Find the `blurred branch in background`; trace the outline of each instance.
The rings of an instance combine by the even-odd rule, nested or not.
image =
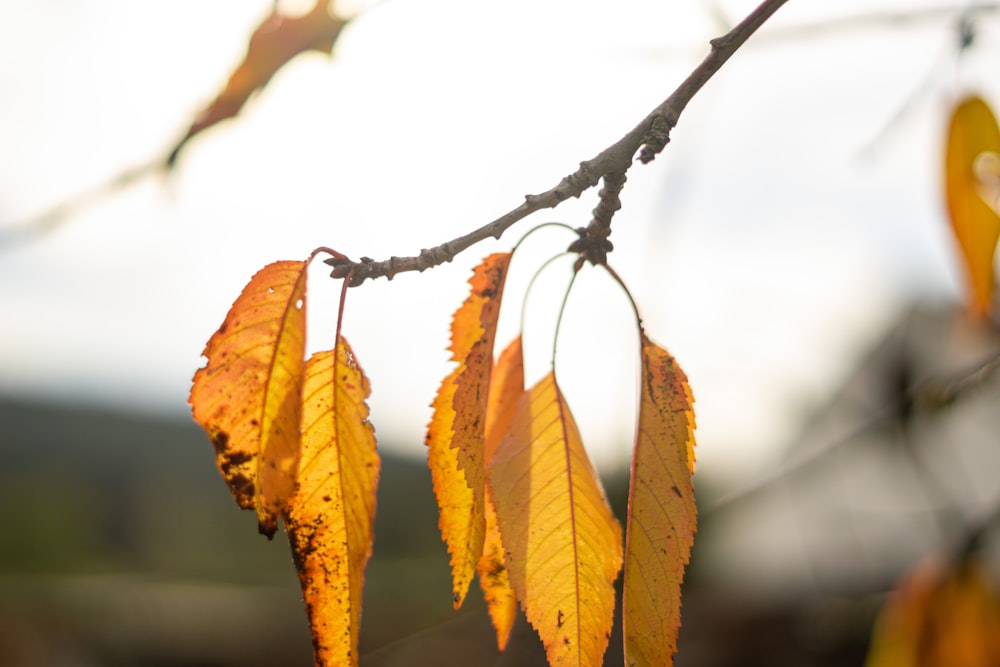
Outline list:
[[[701,510],[707,514],[725,511],[729,508],[768,490],[774,485],[788,481],[800,475],[808,475],[835,453],[857,444],[860,437],[890,426],[904,426],[915,412],[929,416],[951,407],[966,393],[981,389],[991,381],[1000,367],[1000,354],[991,354],[988,358],[961,374],[947,378],[935,377],[926,379],[912,385],[900,386],[898,393],[886,398],[885,402],[869,414],[867,418],[846,433],[820,446],[804,451],[794,447],[790,457],[775,469],[749,486],[724,495]]]
[[[845,584],[883,591],[900,570],[940,545],[983,541],[986,532],[994,540],[1000,496],[994,473],[1000,466],[993,436],[1000,423],[993,407],[998,390],[997,372],[1000,367],[1000,333],[991,322],[983,322],[954,307],[915,307],[866,357],[834,398],[810,419],[786,459],[749,486],[708,503],[701,513],[707,523],[729,527],[748,522],[758,526],[756,536],[749,531],[717,548],[744,552],[744,562],[770,560],[767,570],[803,584],[811,581],[826,590],[841,590]],[[767,523],[784,534],[783,549],[765,543],[776,535],[759,524]],[[798,549],[788,549],[789,533],[797,534]]]
[[[960,49],[971,45],[975,23],[980,17],[1000,11],[1000,3],[994,2],[969,3],[965,6],[945,5],[898,11],[876,11],[797,25],[772,27],[762,37],[761,42],[794,41],[830,36],[859,30],[905,27],[939,21],[948,18],[956,18],[956,27],[963,37],[959,43]]]
[[[90,190],[70,198],[37,217],[13,224],[0,226],[0,251],[12,248],[55,231],[84,208],[128,188],[143,179],[157,174],[168,175],[174,170],[178,157],[191,140],[213,126],[238,114],[252,95],[264,89],[278,71],[302,52],[315,51],[329,54],[348,20],[330,12],[328,0],[317,0],[310,12],[298,17],[281,15],[276,2],[271,12],[250,36],[245,56],[230,76],[222,91],[207,107],[197,114],[184,135],[163,155],[154,158],[147,163],[128,168],[118,175]]]

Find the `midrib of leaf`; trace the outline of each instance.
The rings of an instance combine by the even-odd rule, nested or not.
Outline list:
[[[299,286],[305,275],[307,264],[297,276],[292,288],[290,297],[286,303],[277,336],[277,343],[273,349],[267,375],[265,398],[261,405],[260,419],[262,439],[269,436],[274,419],[268,418],[268,408],[273,402],[272,386],[275,380],[275,369],[278,363],[278,359],[282,356],[280,352],[286,345],[286,335],[290,329],[293,336],[295,327],[289,327],[289,321],[293,310],[299,310],[295,304],[300,300],[295,297],[299,290]],[[267,452],[261,452],[262,456],[258,456],[258,469],[266,457]],[[305,294],[298,298],[302,299],[302,308],[305,308]],[[298,383],[301,387],[301,378]]]
[[[573,567],[575,593],[574,597],[576,618],[576,645],[580,650],[581,644],[581,618],[580,599],[581,595],[580,586],[580,566],[576,517],[576,503],[574,490],[573,477],[572,455],[569,444],[569,434],[567,428],[567,417],[564,410],[564,400],[553,372],[553,382],[556,394],[560,427],[562,434],[562,445],[566,462],[567,478],[570,512],[570,518],[573,554]]]
[[[349,515],[348,488],[346,484],[344,458],[344,448],[340,407],[340,396],[342,389],[339,382],[341,362],[340,360],[343,342],[338,330],[337,336],[333,352],[333,362],[332,366],[333,376],[333,396],[332,407],[337,451],[339,484],[341,494],[340,517],[344,530],[346,544],[353,545]],[[353,579],[353,571],[351,553],[348,548],[348,577]],[[350,604],[353,610],[353,598]],[[353,590],[353,581],[351,585]]]
[[[333,396],[329,413],[329,417],[324,413],[319,413],[316,418],[308,424],[303,424],[302,433],[310,433],[323,419],[330,418],[334,420],[334,445],[340,450],[341,444],[338,423],[336,415],[337,400],[336,381],[337,371],[336,362],[337,348],[335,347],[331,354],[333,355]],[[318,485],[306,496],[301,499],[299,505],[308,505],[321,490],[322,486]],[[300,461],[300,470],[305,470],[313,465],[320,456],[320,452],[316,450],[308,461]],[[327,389],[327,386],[320,385],[316,390],[309,394],[303,396],[302,404],[307,405],[314,396]],[[338,475],[343,490],[342,465],[338,465]],[[338,452],[338,464],[341,458]]]
[[[347,488],[352,488],[346,485],[354,479],[349,476],[345,476],[345,456],[343,452],[347,451],[344,446],[343,421],[340,417],[339,405],[342,389],[338,381],[340,369],[343,365],[340,360],[340,356],[342,345],[342,340],[339,336],[333,351],[332,377],[333,395],[330,411],[334,424],[334,445],[337,449],[339,487],[341,491],[342,500],[340,513],[343,523],[347,543],[350,544],[351,533],[348,518]],[[308,504],[322,488],[318,485],[307,497],[302,500],[302,504]],[[315,453],[310,461],[299,463],[302,468],[313,465],[319,453]],[[320,414],[320,418],[303,427],[303,431],[307,431],[324,416]],[[313,396],[323,389],[319,389],[303,399],[303,405]]]
[[[338,478],[340,493],[340,503],[339,520],[344,532],[345,556],[347,560],[347,574],[349,591],[348,602],[349,614],[360,622],[361,608],[361,598],[359,588],[363,581],[356,581],[355,572],[354,549],[351,548],[355,538],[352,533],[350,510],[355,489],[346,485],[350,481],[345,474],[346,451],[355,452],[344,447],[344,425],[340,409],[343,389],[340,382],[341,357],[344,341],[340,334],[338,321],[338,328],[335,345],[333,350],[332,377],[333,384],[332,417],[334,421],[335,444],[337,448]],[[352,646],[356,650],[358,645],[357,641],[360,634],[360,627],[351,627],[349,632],[353,635]],[[353,664],[358,664],[356,658]]]

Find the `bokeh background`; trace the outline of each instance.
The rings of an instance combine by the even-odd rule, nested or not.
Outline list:
[[[0,665],[193,665],[310,664],[308,634],[287,546],[257,536],[252,517],[237,510],[215,470],[210,445],[190,420],[186,397],[204,345],[251,274],[271,260],[302,258],[322,244],[356,258],[412,254],[481,226],[556,182],[626,132],[675,87],[707,52],[707,41],[752,9],[753,2],[545,1],[488,3],[425,0],[337,3],[352,20],[329,55],[307,53],[286,66],[239,114],[190,142],[173,171],[79,204],[50,232],[27,240],[11,230],[167,150],[220,88],[273,3],[260,0],[153,3],[40,0],[0,4],[0,506],[8,522],[0,537]],[[862,657],[879,598],[903,568],[997,505],[990,378],[956,411],[920,413],[918,427],[900,406],[918,379],[963,377],[998,350],[994,329],[963,315],[964,272],[941,203],[944,128],[952,105],[971,90],[997,103],[1000,13],[993,2],[791,2],[694,98],[658,160],[632,169],[615,222],[611,262],[636,296],[648,333],[676,356],[692,381],[698,417],[698,489],[703,519],[686,604],[681,664],[841,664]],[[597,195],[589,192],[425,273],[375,281],[349,293],[344,330],[373,384],[372,417],[385,459],[374,559],[369,570],[362,649],[374,664],[421,664],[439,637],[489,638],[480,601],[454,616],[422,444],[431,398],[448,369],[448,323],[479,257],[510,245],[537,222],[587,223]],[[635,418],[635,325],[621,291],[598,270],[587,269],[575,285],[560,332],[557,370],[588,447],[620,510]],[[570,273],[570,259],[545,269],[524,307],[529,383],[548,371],[555,316]],[[546,228],[519,249],[501,322],[500,343],[516,334],[525,287],[538,266],[570,243],[566,233]],[[332,345],[339,287],[318,266],[310,286],[311,350]],[[279,2],[284,13],[306,12],[311,2]]]

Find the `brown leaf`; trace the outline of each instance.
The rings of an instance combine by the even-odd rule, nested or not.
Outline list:
[[[489,255],[477,268],[470,282],[472,292],[453,317],[451,351],[458,366],[442,383],[432,405],[434,410],[427,436],[428,459],[439,509],[439,526],[451,556],[454,607],[458,608],[464,599],[482,552],[485,535],[484,499],[485,489],[484,454],[487,407],[495,332],[510,253]]]
[[[586,454],[576,425],[551,372],[519,401],[509,431],[490,460],[488,469],[510,580],[526,616],[542,640],[551,667],[596,667],[601,665],[611,630],[615,600],[614,581],[622,565],[621,530],[611,511],[595,471]]]
[[[336,350],[318,353],[308,360],[303,391],[302,448],[296,491],[287,504],[285,520],[312,630],[317,665],[357,665],[364,573],[372,548],[377,486],[380,468],[374,431],[369,421],[366,400],[370,393],[370,385],[345,339],[340,338]]]
[[[626,664],[637,666],[672,665],[680,623],[681,587],[685,567],[689,560],[697,523],[692,475],[694,471],[694,425],[693,400],[685,375],[671,355],[651,341],[642,333],[642,368],[640,410],[630,480],[623,606],[623,628]]]
[[[306,262],[284,261],[270,264],[255,275],[234,303],[221,327],[209,340],[203,353],[207,360],[206,366],[195,373],[189,399],[195,420],[206,430],[214,445],[219,469],[240,506],[256,511],[261,532],[272,538],[277,526],[277,519],[293,491],[299,453],[300,400],[304,365],[306,306]]]

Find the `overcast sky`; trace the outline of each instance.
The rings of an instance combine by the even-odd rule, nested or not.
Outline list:
[[[452,0],[385,0],[347,27],[331,58],[311,53],[286,67],[241,115],[191,142],[171,180],[151,180],[86,208],[54,234],[0,255],[0,394],[27,394],[184,415],[191,375],[202,363],[200,351],[251,274],[272,260],[304,258],[317,245],[331,246],[352,257],[411,255],[482,225],[543,190],[622,135],[672,91],[707,51],[707,40],[722,30],[707,2],[524,0],[489,3]],[[942,129],[950,107],[961,93],[975,89],[997,104],[998,17],[982,16],[974,49],[955,61],[956,13],[913,22],[863,22],[820,32],[795,27],[827,19],[964,3],[793,0],[692,102],[659,160],[632,168],[614,226],[612,264],[632,289],[651,337],[673,351],[690,377],[697,402],[701,469],[732,474],[765,466],[908,303],[960,299],[962,278],[941,206]],[[271,2],[243,0],[157,2],[36,0],[0,3],[0,224],[14,224],[165,150],[221,86]],[[382,442],[419,457],[436,386],[447,372],[448,318],[464,297],[471,268],[484,254],[507,249],[537,222],[588,223],[594,193],[529,219],[434,271],[371,282],[349,293],[344,330],[373,384],[372,419]],[[557,372],[593,457],[604,463],[623,460],[630,450],[635,411],[635,336],[627,301],[604,274],[590,268],[576,282],[560,337]],[[548,371],[554,316],[569,274],[569,261],[547,268],[529,301],[526,336],[530,383]],[[498,343],[515,335],[525,283],[542,261],[566,248],[569,236],[549,229],[532,237],[512,269]],[[332,345],[338,287],[319,267],[310,286],[311,350]],[[738,20],[754,2],[718,2],[722,15]]]

